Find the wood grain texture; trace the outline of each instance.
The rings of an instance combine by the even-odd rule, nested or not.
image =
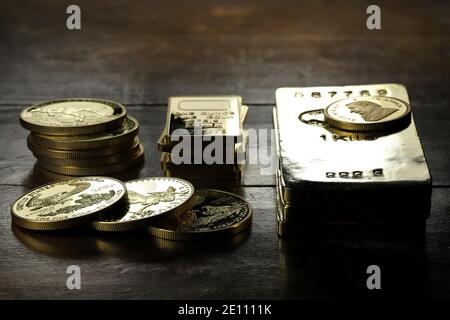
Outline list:
[[[77,0],[82,10],[82,31],[68,31],[65,26],[67,2],[54,0],[34,2],[19,0],[0,2],[0,216],[0,299],[30,298],[63,299],[105,298],[192,299],[248,299],[398,297],[450,299],[450,222],[449,117],[450,25],[448,1],[377,1],[382,10],[382,31],[370,31],[365,28],[366,10],[371,1],[300,1],[292,0],[210,1],[204,0],[142,1],[101,1]],[[191,94],[239,94],[250,107],[246,128],[272,128],[271,108],[274,103],[274,92],[277,87],[357,84],[395,82],[405,84],[409,92],[417,127],[433,179],[432,212],[427,224],[426,244],[424,250],[412,250],[408,247],[356,242],[344,243],[308,244],[276,238],[274,176],[261,174],[259,166],[247,166],[241,187],[221,186],[244,196],[254,208],[254,223],[250,232],[226,242],[180,244],[158,241],[142,232],[119,235],[105,235],[82,229],[57,233],[30,232],[11,226],[10,204],[25,191],[50,180],[33,170],[35,160],[26,145],[26,131],[19,126],[18,115],[22,107],[38,101],[69,97],[96,97],[124,102],[130,114],[140,121],[140,136],[146,151],[145,167],[126,173],[124,179],[161,175],[156,141],[163,127],[168,96]],[[366,267],[373,263],[382,268],[382,292],[366,290]],[[66,267],[72,264],[80,265],[82,272],[82,290],[66,290]],[[264,144],[250,147],[267,153]]]
[[[274,103],[274,89],[285,86],[310,86],[397,82],[405,84],[410,91],[413,105],[429,106],[438,103],[448,105],[450,26],[447,1],[412,2],[408,1],[377,1],[382,10],[382,31],[369,31],[366,27],[366,9],[371,1],[271,1],[267,0],[259,1],[134,1],[132,6],[125,0],[111,2],[81,0],[76,3],[82,8],[82,30],[68,31],[65,25],[67,2],[46,0],[35,3],[20,1],[1,1],[0,42],[0,103],[26,103],[65,97],[101,97],[131,103],[165,103],[168,95],[203,94],[241,94],[247,103]]]
[[[447,298],[450,293],[450,280],[447,267],[450,225],[449,208],[446,202],[450,194],[449,189],[435,189],[433,195],[433,207],[427,230],[427,243],[425,251],[412,251],[406,247],[388,247],[355,243],[305,246],[294,241],[277,239],[275,228],[275,196],[273,187],[248,187],[238,190],[251,204],[254,210],[254,222],[250,232],[235,241],[185,244],[156,241],[145,233],[136,233],[117,235],[104,235],[81,229],[56,234],[26,231],[12,226],[9,214],[9,204],[27,188],[21,187],[9,187],[1,186],[0,192],[6,195],[0,205],[0,231],[2,235],[0,249],[0,298],[96,298],[198,299],[215,298],[242,299],[322,298],[367,297],[375,296]],[[383,271],[383,293],[370,292],[365,288],[366,268],[372,264],[380,265]],[[66,287],[66,267],[72,264],[80,265],[82,273],[82,289],[69,291]]]

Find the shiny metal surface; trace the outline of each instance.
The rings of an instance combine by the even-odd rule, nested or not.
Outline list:
[[[127,117],[121,127],[113,130],[88,135],[68,136],[61,136],[43,135],[34,133],[30,133],[28,140],[33,143],[39,146],[49,148],[61,150],[85,150],[103,148],[115,146],[124,143],[128,143],[133,140],[138,134],[139,128],[139,124],[137,120],[131,117]]]
[[[381,131],[400,124],[404,122],[410,123],[410,113],[411,109],[409,104],[404,101],[390,97],[384,96],[361,96],[339,100],[324,109],[325,122],[332,126],[343,130],[354,131]]]
[[[149,233],[160,238],[177,241],[204,240],[213,239],[217,237],[232,236],[238,234],[251,225],[252,219],[252,209],[249,203],[245,199],[238,195],[220,190],[208,189],[201,189],[196,191],[196,203],[190,210],[176,217],[162,221],[160,225],[150,226],[148,228]]]
[[[170,97],[169,100],[166,127],[169,140],[174,130],[182,128],[188,130],[191,134],[198,135],[195,129],[199,130],[203,136],[216,136],[241,137],[243,130],[243,117],[246,112],[242,113],[242,99],[238,96],[186,96],[184,97]]]
[[[403,183],[407,184],[418,183],[429,185],[431,179],[413,120],[408,127],[400,132],[384,136],[371,140],[354,140],[337,135],[319,126],[308,125],[298,119],[300,113],[310,110],[323,108],[335,101],[348,96],[359,95],[361,91],[372,93],[386,92],[384,94],[409,102],[406,90],[402,85],[375,85],[336,87],[282,88],[277,90],[276,95],[277,105],[276,109],[279,141],[279,150],[281,170],[281,182],[285,190],[296,189],[306,185],[310,186],[314,185],[321,188],[330,188],[341,187],[352,188],[368,182],[380,185],[384,185],[392,183]],[[289,195],[284,195],[284,200],[289,201]],[[291,190],[286,193],[292,194]]]
[[[111,219],[106,218],[100,221],[95,221],[90,225],[95,229],[101,231],[123,231],[135,229],[148,225],[157,218],[169,218],[177,215],[191,208],[194,201],[194,188],[190,182],[178,178],[156,177],[139,179],[126,182],[129,207],[123,216],[117,218]]]
[[[86,221],[86,217],[90,216],[91,221],[97,218],[101,211],[112,206],[121,200],[126,195],[127,191],[125,185],[121,182],[115,179],[104,177],[83,177],[44,185],[30,191],[15,201],[11,208],[12,220],[21,227],[38,230],[48,230],[61,229],[81,224]]]
[[[431,179],[412,115],[408,126],[396,132],[387,131],[374,135],[343,134],[324,124],[322,110],[334,102],[345,97],[379,95],[395,98],[410,103],[404,86],[392,84],[358,86],[298,88],[280,88],[276,92],[277,105],[273,113],[276,132],[279,164],[277,175],[278,210],[277,215],[278,222],[285,225],[303,225],[307,223],[358,224],[375,225],[389,224],[394,225],[401,220],[414,221],[414,226],[423,224],[429,214],[431,191]]]
[[[124,106],[118,103],[106,100],[90,99],[68,99],[45,102],[31,106],[23,110],[20,115],[21,124],[26,128],[37,133],[52,135],[71,135],[88,134],[98,132],[120,126],[126,114]]]

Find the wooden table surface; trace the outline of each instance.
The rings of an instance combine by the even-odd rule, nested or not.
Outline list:
[[[0,5],[0,221],[0,299],[19,298],[107,298],[194,299],[198,298],[275,299],[291,298],[404,297],[450,298],[450,219],[449,120],[450,23],[448,1],[378,1],[382,15],[382,30],[371,31],[366,28],[366,9],[371,1],[180,1],[126,1],[77,1],[82,13],[82,30],[68,31],[65,24],[67,2],[45,0],[31,3],[27,1],[2,1]],[[29,188],[45,183],[47,179],[33,170],[35,160],[26,146],[26,131],[19,125],[18,114],[23,107],[39,101],[68,97],[94,97],[120,101],[141,124],[140,136],[146,149],[146,163],[142,169],[127,173],[127,177],[161,176],[156,141],[162,129],[168,96],[194,94],[239,94],[250,107],[246,128],[272,128],[271,109],[274,103],[274,93],[277,87],[382,83],[400,82],[408,88],[419,133],[433,179],[432,211],[427,226],[425,250],[412,250],[402,247],[353,243],[310,246],[291,240],[278,240],[276,232],[274,177],[261,175],[257,167],[247,167],[242,185],[234,190],[245,197],[254,208],[254,223],[250,231],[226,242],[180,244],[158,241],[143,233],[104,235],[82,230],[54,234],[27,231],[12,227],[9,210],[12,202]],[[382,272],[382,290],[374,292],[366,289],[366,267],[372,264],[380,265]],[[66,289],[67,267],[74,264],[81,267],[82,290]]]

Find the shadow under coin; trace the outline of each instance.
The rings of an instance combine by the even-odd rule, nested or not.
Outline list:
[[[426,258],[424,250],[416,250],[405,244],[398,245],[369,242],[334,242],[304,245],[293,239],[279,239],[280,268],[283,276],[286,293],[286,298],[292,299],[306,297],[316,299],[338,299],[351,298],[355,299],[374,298],[399,298],[408,297],[421,298],[425,293],[424,287],[427,277]],[[376,264],[380,269],[380,278],[381,290],[369,290],[367,283],[369,277],[375,273],[368,271],[368,267]]]
[[[48,232],[29,230],[19,227],[12,223],[11,226],[12,231],[16,238],[23,244],[34,251],[50,256],[61,258],[72,258],[75,256],[84,259],[89,259],[98,255],[95,245],[95,238],[92,237],[90,230],[77,228],[73,229]]]
[[[160,239],[149,235],[144,229],[130,232],[112,233],[102,233],[86,228],[79,228],[47,232],[27,230],[12,224],[13,233],[19,241],[32,250],[53,257],[62,258],[95,259],[101,256],[112,256],[131,261],[150,262],[172,260],[182,256],[195,255],[215,254],[234,249],[248,238],[250,230],[246,230],[232,237],[209,241],[179,242]]]
[[[154,237],[144,231],[114,234],[97,234],[95,241],[97,250],[103,254],[127,258],[131,260],[146,261],[163,261],[174,260],[181,257],[214,254],[234,249],[246,240],[249,234],[249,229],[232,237],[224,238],[211,241],[192,241],[190,242],[172,241]]]

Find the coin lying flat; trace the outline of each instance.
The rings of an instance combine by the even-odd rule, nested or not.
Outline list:
[[[117,219],[98,221],[91,223],[92,228],[101,231],[124,231],[146,226],[150,223],[157,220],[169,218],[177,215],[189,209],[192,205],[194,200],[194,188],[192,184],[182,179],[161,177],[154,177],[150,178],[134,180],[126,182],[128,193],[129,210],[124,216]]]
[[[30,140],[30,137],[28,137],[27,142],[29,148],[36,157],[48,157],[54,159],[67,159],[71,160],[82,159],[88,159],[100,157],[106,157],[117,153],[121,153],[128,150],[139,146],[140,142],[138,137],[135,137],[132,141],[128,141],[121,144],[109,147],[83,150],[61,150],[57,149],[49,148],[35,144]]]
[[[122,123],[126,115],[126,111],[123,105],[111,101],[95,99],[65,99],[40,103],[29,107],[23,110],[20,115],[20,121],[23,127],[31,131],[42,134],[51,135],[75,135],[90,134],[119,127]]]
[[[39,160],[38,165],[45,170],[64,175],[75,176],[102,175],[115,173],[131,169],[140,165],[144,162],[144,150],[141,144],[138,152],[135,157],[128,160],[124,162],[120,162],[116,163],[99,166],[86,167],[78,166],[65,166],[57,165]]]
[[[205,250],[204,242],[194,241],[173,241],[160,238],[156,237],[150,237],[150,245],[161,251],[165,254],[174,254],[178,256],[183,253],[190,253],[194,250]],[[222,238],[220,242],[215,241],[214,246],[214,250],[219,253],[222,250],[233,249],[237,247],[245,241],[248,237],[250,233],[249,228],[237,234],[229,237]]]
[[[95,149],[109,147],[133,140],[137,136],[139,127],[137,120],[131,117],[127,117],[120,128],[105,132],[90,135],[70,136],[58,136],[44,135],[33,133],[30,134],[29,139],[32,143],[49,148],[64,150],[78,150]]]
[[[410,122],[410,117],[411,109],[409,104],[401,100],[384,96],[361,96],[359,97],[349,98],[340,100],[333,103],[324,110],[324,114],[325,122],[331,126],[339,129],[353,131],[378,131],[388,129],[406,124]]]
[[[148,230],[151,235],[164,239],[178,241],[184,241],[206,239],[234,235],[242,231],[250,226],[252,221],[252,210],[250,205],[246,200],[239,196],[228,192],[211,189],[202,189],[196,192],[196,203],[191,209],[178,216],[163,221],[153,226],[148,227]]]
[[[110,208],[115,208],[116,205],[121,205],[126,193],[126,188],[124,184],[118,180],[104,177],[83,177],[44,185],[32,190],[15,201],[11,208],[12,220],[18,226],[29,229],[38,230],[52,230],[63,229],[76,226],[98,219],[105,209]]]

